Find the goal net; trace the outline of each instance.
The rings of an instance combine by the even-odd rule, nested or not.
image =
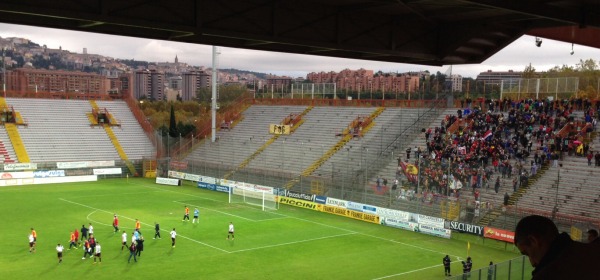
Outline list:
[[[229,203],[244,203],[261,207],[263,211],[268,210],[277,210],[279,206],[277,196],[271,193],[260,191],[251,190],[240,188],[230,188],[229,197]]]

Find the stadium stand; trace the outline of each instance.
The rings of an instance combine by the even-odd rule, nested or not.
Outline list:
[[[0,160],[3,160],[3,163],[14,163],[18,162],[18,160],[15,152],[11,142],[4,126],[0,126]]]
[[[27,124],[26,126],[18,126],[18,130],[31,162],[39,163],[46,162],[69,161],[109,160],[118,160],[119,156],[107,133],[99,126],[92,126],[86,114],[92,111],[89,101],[85,100],[63,99],[7,98],[5,102],[21,115]],[[99,101],[100,106],[107,109],[120,122],[121,126],[114,129],[115,133],[130,159],[140,159],[144,156],[151,156],[155,155],[155,149],[149,139],[145,135],[125,102],[118,100],[116,101]],[[16,161],[16,157],[7,135],[6,131],[3,127],[0,132],[0,138],[11,158]]]
[[[273,136],[269,132],[269,124],[278,124],[287,116],[291,113],[299,113],[305,110],[307,106],[270,106],[256,105],[252,106],[242,113],[242,120],[233,129],[223,130],[219,130],[216,135],[217,141],[213,143],[209,141],[205,141],[185,157],[185,160],[196,161],[200,161],[208,163],[232,166],[237,166],[250,156],[267,141]],[[222,175],[226,172],[231,170],[231,168],[216,171]]]
[[[131,160],[141,159],[144,157],[152,157],[156,155],[156,150],[150,139],[147,137],[142,128],[125,102],[119,101],[96,101],[99,108],[106,108],[111,115],[118,121],[119,126],[113,127],[112,130],[117,137],[127,156]]]
[[[7,104],[12,105],[29,124],[25,127],[19,127],[19,132],[32,162],[45,162],[91,160],[113,160],[119,158],[107,135],[101,127],[91,127],[86,114],[92,110],[87,100],[64,100],[7,98]]]

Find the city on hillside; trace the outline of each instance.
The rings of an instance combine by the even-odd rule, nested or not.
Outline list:
[[[179,60],[176,55],[171,62],[152,62],[115,58],[89,53],[85,47],[80,54],[62,48],[52,49],[23,38],[0,38],[0,48],[2,52],[3,72],[0,79],[8,92],[20,93],[31,92],[60,92],[88,94],[130,95],[139,100],[161,100],[202,101],[202,96],[209,96],[212,80],[212,69],[201,66],[193,66]],[[451,66],[446,73],[422,71],[399,73],[393,73],[363,69],[335,71],[322,71],[309,73],[304,77],[278,76],[237,69],[219,69],[217,82],[221,86],[237,87],[267,97],[281,97],[296,94],[315,94],[315,85],[325,85],[321,91],[327,89],[329,98],[388,99],[415,99],[432,98],[440,93],[454,93],[458,96],[484,96],[498,99],[504,81],[528,78],[584,77],[577,80],[577,87],[582,97],[596,98],[600,89],[598,63],[591,58],[573,66],[558,66],[546,72],[536,72],[534,67],[530,65],[521,70],[487,71],[480,73],[475,79],[451,72]]]

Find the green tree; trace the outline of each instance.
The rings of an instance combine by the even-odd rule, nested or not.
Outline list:
[[[175,105],[171,104],[170,118],[169,127],[169,136],[172,137],[177,137],[179,136],[179,132],[178,132],[176,120],[175,115],[174,106]]]
[[[529,66],[528,64],[523,71],[522,78],[527,79],[535,78],[536,76],[536,70],[529,62]]]
[[[576,66],[578,71],[585,72],[593,72],[598,71],[598,65],[592,58],[586,60],[580,59],[580,61]]]

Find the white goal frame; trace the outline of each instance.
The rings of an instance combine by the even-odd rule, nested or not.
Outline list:
[[[261,207],[262,211],[273,210],[278,210],[279,208],[278,196],[269,192],[253,190],[242,188],[229,187],[229,191],[229,198],[228,196],[229,203],[238,203],[235,198],[240,197],[241,199],[239,201],[244,203]]]

